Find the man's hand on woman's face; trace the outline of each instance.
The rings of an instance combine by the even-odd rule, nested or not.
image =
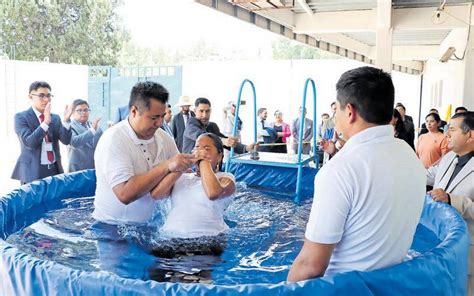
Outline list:
[[[210,155],[209,151],[206,150],[202,148],[196,148],[193,150],[193,154],[196,160],[196,162],[200,162],[198,161],[203,160],[211,161],[212,159],[211,155]]]
[[[184,172],[194,164],[197,160],[194,154],[177,154],[168,160],[168,170],[171,172]]]

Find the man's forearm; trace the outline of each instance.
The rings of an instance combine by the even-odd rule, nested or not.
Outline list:
[[[324,274],[325,269],[321,268],[321,269],[316,268],[307,263],[302,259],[298,256],[292,266],[289,272],[287,280],[291,282],[296,282],[305,280],[318,277],[323,276]]]
[[[118,185],[113,188],[114,192],[122,203],[128,204],[138,199],[142,196],[151,191],[170,171],[169,171],[167,162],[153,168],[153,169],[148,172],[141,175],[131,177],[128,181]]]
[[[176,180],[183,174],[180,172],[171,172],[162,178],[162,179],[153,189],[151,192],[151,196],[155,199],[159,199],[164,198],[170,195],[172,189]]]

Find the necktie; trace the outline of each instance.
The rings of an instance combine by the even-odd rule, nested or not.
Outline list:
[[[47,153],[47,157],[49,162],[53,163],[54,159],[54,156],[53,151],[48,150]],[[44,120],[44,114],[40,114],[39,118],[41,124]],[[48,143],[50,142],[48,135],[47,133],[44,138],[47,144]]]
[[[264,120],[261,120],[262,129],[265,129]]]

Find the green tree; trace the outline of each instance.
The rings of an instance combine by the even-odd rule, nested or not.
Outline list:
[[[128,34],[122,25],[121,20],[114,11],[122,1],[110,0],[63,0],[59,1],[49,0],[0,0],[0,48],[12,59],[32,61],[48,61],[58,63],[71,63],[93,65],[116,65],[118,61],[118,55],[125,40],[129,39]]]
[[[337,59],[342,57],[316,48],[311,47],[307,45],[297,43],[296,41],[292,41],[286,38],[279,38],[272,43],[273,55],[273,59]]]
[[[201,38],[185,47],[173,50],[168,50],[160,46],[156,46],[152,48],[148,47],[139,46],[131,42],[126,42],[123,47],[119,57],[119,64],[122,66],[147,66],[163,64],[178,64],[186,62],[203,61],[207,61],[219,59],[225,59],[225,57],[220,56],[219,53],[218,48]]]

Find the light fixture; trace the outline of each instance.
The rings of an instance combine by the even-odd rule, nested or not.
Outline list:
[[[445,63],[449,60],[454,53],[455,53],[456,49],[455,47],[449,47],[440,58],[439,61]]]

